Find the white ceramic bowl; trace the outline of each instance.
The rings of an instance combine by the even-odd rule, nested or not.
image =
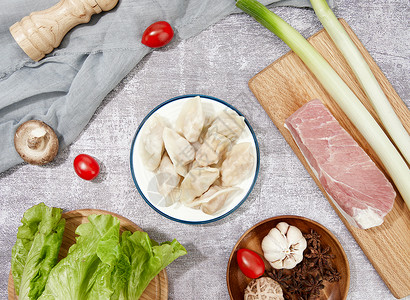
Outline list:
[[[207,223],[219,220],[225,217],[237,209],[246,199],[252,190],[258,175],[260,160],[260,156],[258,144],[256,137],[248,121],[245,119],[246,126],[242,134],[236,142],[252,142],[254,154],[255,162],[250,176],[237,186],[241,189],[231,197],[228,204],[224,208],[212,215],[206,214],[199,209],[190,208],[178,203],[168,206],[162,205],[163,201],[163,196],[158,192],[155,177],[155,173],[146,169],[138,151],[141,141],[141,137],[140,133],[146,122],[152,115],[157,114],[166,119],[170,124],[174,124],[185,101],[196,96],[200,96],[203,107],[205,111],[212,111],[216,114],[221,111],[226,110],[232,110],[243,116],[238,110],[229,104],[219,99],[210,96],[194,94],[179,96],[166,101],[154,108],[144,119],[138,128],[132,141],[130,157],[130,165],[132,177],[139,192],[145,201],[156,211],[162,215],[172,220],[184,223],[193,224],[200,224]]]

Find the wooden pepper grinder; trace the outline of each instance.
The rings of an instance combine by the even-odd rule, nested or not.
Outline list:
[[[103,11],[108,11],[114,8],[117,4],[119,0],[62,0],[52,7],[42,11],[34,12],[12,25],[9,29],[13,37],[26,54],[35,61],[38,61],[55,48],[58,47],[66,33],[78,24],[84,23],[88,23],[93,14],[97,14]]]

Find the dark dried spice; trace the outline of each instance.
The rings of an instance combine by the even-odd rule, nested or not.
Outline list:
[[[323,281],[320,275],[312,276],[314,275],[309,274],[305,280],[304,279],[303,284],[304,288],[303,291],[311,294],[312,295],[316,295],[320,294],[320,290],[324,289],[324,286]]]
[[[297,280],[291,280],[288,287],[287,291],[291,294],[299,296],[302,295],[304,288],[304,286],[301,281]]]
[[[299,279],[304,279],[311,269],[311,268],[308,261],[305,258],[302,262],[297,265],[294,269],[293,277]]]
[[[323,277],[326,280],[330,282],[337,282],[341,279],[341,275],[340,274],[336,269],[332,268],[331,268],[327,270]]]
[[[284,273],[282,269],[277,270],[273,269],[270,273],[270,271],[267,272],[267,275],[280,284],[286,288],[288,287],[288,282],[291,278],[291,276]]]
[[[320,298],[320,296],[309,294],[311,293],[303,293],[303,294],[298,296],[297,300],[319,300]]]
[[[311,229],[309,234],[303,234],[307,242],[308,246],[310,246],[314,248],[315,249],[319,247],[320,247],[320,237],[321,237],[315,230]]]
[[[310,295],[310,299],[315,299],[316,296],[317,300],[319,297],[320,299],[321,289],[315,289],[311,291]]]
[[[332,265],[331,260],[336,257],[334,256],[336,255],[330,254],[330,247],[326,247],[326,248],[319,247],[318,249],[310,249],[310,253],[306,254],[305,257],[307,257],[313,265],[311,267],[316,266],[318,269],[321,275],[323,275],[327,269],[331,268]]]
[[[311,228],[310,233],[303,234],[307,242],[307,248],[304,254],[304,258],[301,263],[297,264],[296,267],[290,270],[274,269],[271,271],[265,271],[267,275],[276,281],[282,286],[285,300],[319,300],[321,295],[321,290],[324,289],[324,281],[334,282],[339,281],[341,277],[340,274],[333,265],[332,260],[335,256],[331,252],[331,248],[321,244],[320,235]]]
[[[299,295],[297,299],[300,300],[309,300],[310,298],[309,294],[305,293],[301,294],[303,295]]]
[[[287,300],[292,300],[292,296],[289,294],[284,293],[284,299]]]
[[[294,281],[301,281],[305,278],[306,274],[307,273],[299,272],[296,270],[294,270],[296,271],[291,274],[291,280]]]

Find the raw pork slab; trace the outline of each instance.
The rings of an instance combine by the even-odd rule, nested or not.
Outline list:
[[[391,184],[366,153],[338,122],[320,100],[311,100],[285,120],[285,127],[289,130],[298,146],[318,179],[335,205],[349,222],[354,226],[365,229],[382,224],[384,216],[392,209],[396,194]]]

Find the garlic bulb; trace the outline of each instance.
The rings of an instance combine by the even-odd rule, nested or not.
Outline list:
[[[267,236],[264,237],[261,244],[265,259],[270,263],[273,268],[278,269],[292,269],[303,260],[303,251],[307,248],[307,243],[301,231],[297,227],[290,225],[285,222],[280,222],[275,228],[271,229]]]

